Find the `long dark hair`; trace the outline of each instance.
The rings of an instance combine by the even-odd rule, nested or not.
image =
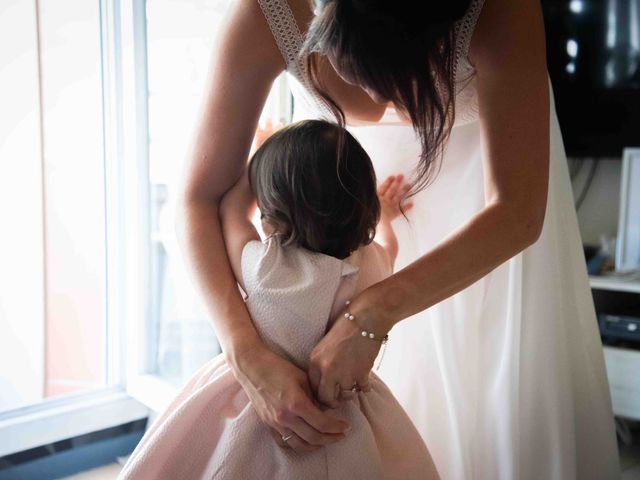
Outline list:
[[[340,72],[347,72],[358,84],[372,90],[408,113],[421,144],[422,149],[413,184],[413,194],[425,187],[430,181],[439,167],[439,161],[455,117],[455,22],[468,10],[471,0],[438,0],[434,1],[396,0],[319,0],[316,15],[310,25],[303,51],[309,54],[307,66],[314,87],[331,107],[339,123],[343,125],[345,121],[344,113],[327,93],[318,74],[318,54],[330,55]]]
[[[270,136],[252,157],[249,167],[249,181],[262,216],[281,237],[284,245],[296,245],[317,252],[343,259],[359,247],[371,243],[380,215],[380,204],[377,196],[375,171],[369,157],[356,139],[339,125],[319,120],[308,120],[289,125]],[[340,155],[336,155],[341,142]]]

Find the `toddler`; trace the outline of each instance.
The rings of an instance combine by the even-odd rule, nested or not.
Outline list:
[[[400,214],[399,201],[406,190],[401,177],[390,177],[377,189],[373,166],[365,151],[347,131],[334,124],[315,120],[300,122],[281,129],[266,140],[251,159],[247,174],[224,196],[220,213],[227,251],[235,276],[246,296],[246,303],[256,328],[267,347],[306,371],[310,353],[334,321],[350,321],[343,316],[347,299],[391,274],[398,246],[390,221]],[[149,429],[122,471],[122,479],[349,479],[433,479],[439,477],[428,451],[415,427],[384,383],[372,372],[366,389],[330,412],[351,425],[351,430],[339,441],[307,453],[278,445],[258,416],[221,354],[200,368]],[[257,202],[266,239],[262,241],[252,222]],[[291,433],[281,432],[285,441],[300,441]],[[382,340],[363,336],[362,343]]]

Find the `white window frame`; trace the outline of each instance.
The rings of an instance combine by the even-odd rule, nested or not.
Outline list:
[[[113,166],[107,178],[112,182],[107,190],[112,193],[109,203],[111,225],[116,225],[114,237],[109,239],[112,277],[109,299],[112,312],[118,312],[120,331],[113,333],[114,344],[122,346],[121,354],[112,358],[121,358],[119,375],[123,378],[127,395],[147,408],[147,412],[162,410],[177,393],[177,388],[158,376],[147,373],[153,362],[148,340],[151,326],[150,279],[150,204],[147,79],[146,0],[135,0],[128,2],[112,1],[116,10],[112,18],[118,21],[111,30],[117,32],[113,43],[114,55],[109,56],[114,62],[110,69],[113,89],[111,98],[116,99],[112,104],[110,144],[117,150],[112,152]]]
[[[135,14],[142,14],[144,27],[144,0],[135,0],[122,4],[120,0],[100,0],[100,18],[102,49],[105,173],[108,191],[106,202],[108,276],[107,280],[106,325],[108,387],[86,392],[48,399],[41,402],[0,413],[0,456],[6,455],[147,417],[150,412],[148,407],[135,399],[126,389],[127,373],[125,369],[130,331],[123,326],[132,324],[131,318],[144,318],[144,308],[138,317],[139,304],[127,305],[128,287],[135,284],[139,291],[138,277],[128,277],[127,260],[135,253],[126,242],[130,240],[124,229],[130,220],[124,199],[133,179],[126,178],[127,173],[123,168],[127,158],[143,158],[138,151],[131,152],[130,148],[140,143],[132,142],[127,133],[127,112],[124,107],[127,101],[126,63],[127,59],[122,54],[128,50],[123,47],[134,30],[132,21]]]
[[[6,455],[147,417],[164,409],[177,393],[179,388],[158,376],[147,373],[154,361],[149,343],[151,323],[150,268],[150,202],[146,38],[146,0],[96,0],[100,2],[102,50],[104,129],[104,158],[106,185],[107,259],[107,377],[108,387],[86,392],[48,399],[41,402],[0,413],[0,456]],[[262,116],[283,122],[289,122],[292,102],[284,73],[276,81]]]
[[[124,81],[123,96],[124,101],[123,108],[124,129],[127,135],[124,142],[125,157],[136,161],[125,162],[127,169],[135,165],[136,171],[126,173],[132,180],[124,197],[129,199],[125,222],[128,242],[125,249],[129,254],[124,263],[128,270],[126,274],[127,311],[125,315],[127,328],[126,337],[127,360],[126,391],[134,398],[154,412],[161,412],[178,393],[179,388],[160,376],[148,373],[155,361],[152,357],[155,351],[149,343],[153,320],[150,295],[151,281],[149,276],[150,254],[149,244],[150,234],[150,213],[148,127],[148,99],[147,44],[144,0],[135,0],[122,6],[123,18],[131,18],[127,23],[132,30],[123,30],[124,45],[122,59],[122,69]],[[275,82],[262,115],[284,123],[291,119],[292,98],[286,79],[286,74],[282,74]]]

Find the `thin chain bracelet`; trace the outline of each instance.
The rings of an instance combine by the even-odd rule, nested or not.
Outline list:
[[[353,322],[357,326],[361,329],[361,336],[375,341],[381,342],[383,349],[380,359],[376,368],[377,371],[379,369],[385,354],[386,350],[386,346],[388,342],[389,338],[388,333],[382,337],[371,332],[363,329],[355,322],[356,317],[348,311],[344,313],[344,317],[348,320]],[[351,302],[350,300],[345,301],[345,306],[349,306]]]

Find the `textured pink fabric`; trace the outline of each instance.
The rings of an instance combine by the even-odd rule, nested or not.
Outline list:
[[[332,411],[332,414],[349,422],[352,428],[344,440],[310,453],[299,454],[278,446],[258,417],[222,356],[218,356],[201,367],[188,382],[166,410],[156,419],[132,454],[118,479],[303,479],[307,480],[324,479],[429,479],[438,478],[432,459],[418,432],[384,383],[374,374],[370,374],[372,390]],[[273,237],[264,242],[250,242],[243,251],[243,275],[248,296],[247,305],[257,329],[270,348],[305,369],[310,352],[325,333],[332,311],[337,311],[343,300],[390,274],[389,264],[379,246],[373,244],[361,249],[344,261],[293,247],[284,247]]]

